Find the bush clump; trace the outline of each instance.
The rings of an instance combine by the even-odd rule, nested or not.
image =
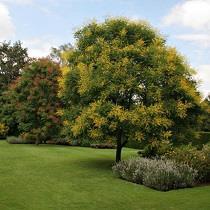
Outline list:
[[[165,154],[166,157],[173,160],[177,162],[177,163],[186,164],[195,169],[198,171],[198,177],[199,181],[203,182],[210,181],[210,144],[203,145],[203,149],[199,150],[195,147],[189,144],[189,145],[175,148],[171,151]]]
[[[148,158],[156,157],[160,157],[164,155],[167,152],[172,150],[172,144],[168,141],[155,141],[151,142],[152,143],[146,145],[143,150],[141,150],[137,153],[143,157]]]
[[[56,138],[55,140],[55,144],[58,145],[65,145],[70,146],[71,145],[71,141],[67,138]]]
[[[0,139],[5,139],[7,135],[9,129],[5,124],[1,123],[0,124]]]
[[[192,139],[192,141],[191,141],[193,146],[197,146],[196,147],[201,149],[204,144],[206,144],[210,143],[210,132],[201,131],[203,132],[199,132],[197,133],[198,137],[199,138]]]
[[[22,141],[28,144],[34,144],[36,141],[36,135],[32,134],[33,133],[24,132],[22,133],[21,133],[19,137],[21,137],[19,138],[23,140]]]
[[[165,159],[166,160],[160,159],[162,160],[155,159],[151,160],[147,166],[146,170],[143,177],[143,184],[146,186],[159,190],[163,191],[167,191],[171,189],[185,188],[194,186],[197,175],[197,171],[192,168],[186,164],[177,164],[173,161]]]
[[[91,144],[90,146],[91,148],[104,149],[115,149],[116,147],[117,146],[113,144],[103,143],[101,144]]]
[[[113,170],[114,174],[115,174],[121,178],[135,183],[142,184],[151,188],[156,189],[162,191],[168,191],[168,190],[181,188],[190,187],[194,186],[196,180],[197,174],[197,170],[194,169],[186,164],[178,164],[174,161],[166,159],[157,159],[137,158],[133,158],[133,159],[122,161],[113,166]]]
[[[26,144],[26,141],[19,137],[14,136],[10,136],[6,138],[6,141],[11,144]]]

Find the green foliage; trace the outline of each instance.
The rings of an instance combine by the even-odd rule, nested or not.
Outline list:
[[[56,138],[55,140],[55,144],[58,145],[69,145],[67,146],[71,145],[71,141],[67,138]]]
[[[203,144],[210,143],[210,132],[199,132],[200,138],[199,136],[200,142],[201,143]]]
[[[127,142],[126,147],[136,149],[142,149],[145,145],[140,141],[138,141],[130,139],[130,141],[128,141],[128,144]]]
[[[166,154],[165,156],[170,159],[174,160],[179,163],[183,163],[188,165],[197,170],[198,172],[198,176],[199,180],[203,182],[208,181],[210,180],[210,145],[207,144],[206,146],[205,144],[201,150],[199,150],[195,147],[191,145],[183,146],[176,148],[175,148],[171,151],[167,153]]]
[[[49,56],[49,58],[56,62],[60,63],[61,64],[62,64],[62,60],[61,56],[62,58],[62,53],[66,51],[71,50],[73,48],[71,44],[70,43],[62,45],[57,48],[53,47],[51,48],[51,52]]]
[[[11,88],[10,92],[14,96],[12,100],[13,106],[15,103],[15,109],[14,116],[17,121],[18,125],[18,129],[20,133],[23,133],[22,136],[24,140],[30,140],[29,136],[31,137],[31,141],[35,141],[37,143],[44,141],[58,134],[60,126],[60,119],[57,113],[58,109],[60,105],[60,102],[57,96],[58,90],[58,84],[57,80],[60,72],[58,65],[47,59],[42,59],[37,61],[32,62],[32,64],[25,68],[21,76]]]
[[[81,139],[86,139],[117,142],[117,149],[116,160],[119,161],[122,147],[130,140],[142,141],[147,143],[152,142],[173,140],[178,142],[178,139],[185,140],[185,135],[190,135],[197,125],[197,117],[200,112],[200,103],[201,99],[196,89],[196,83],[192,78],[193,71],[186,63],[184,58],[178,54],[175,49],[166,46],[164,38],[145,22],[136,22],[125,19],[108,19],[103,23],[98,23],[94,22],[89,24],[77,31],[75,35],[76,41],[76,47],[63,53],[63,63],[66,64],[62,69],[62,75],[59,81],[60,85],[60,90],[59,95],[64,102],[65,108],[62,113],[65,128],[71,138]]]
[[[20,139],[21,139],[25,142],[33,144],[37,141],[36,140],[37,136],[33,133],[31,132],[23,132],[19,135]]]
[[[4,42],[0,43],[0,94],[1,96],[2,92],[6,90],[9,84],[17,78],[20,74],[23,69],[28,62],[29,60],[26,48],[23,48],[20,41],[13,43],[12,45],[11,42]]]
[[[79,143],[80,146],[85,147],[90,147],[91,145],[90,141],[87,139],[82,139]]]
[[[210,132],[200,131],[202,132],[197,132],[197,138],[192,139],[190,142],[191,142],[193,146],[195,146],[200,149],[202,148],[204,144],[210,143]]]
[[[172,146],[169,141],[154,141],[149,144],[145,146],[145,147],[140,154],[144,157],[148,157],[146,158],[158,156],[159,157],[163,155],[171,150],[172,150]]]
[[[5,138],[6,138],[8,131],[9,128],[4,124],[0,123],[0,139]]]
[[[196,177],[198,172],[185,164],[178,164],[173,161],[165,159],[157,159],[135,158],[132,159],[128,160],[117,163],[113,168],[113,172],[120,177],[124,179],[135,183],[142,184],[149,187],[162,191],[167,191],[173,189],[181,188],[190,187],[194,186]]]
[[[9,136],[13,135],[17,136],[19,135],[18,124],[16,117],[16,94],[13,90],[14,85],[15,87],[15,82],[14,82],[9,86],[8,90],[4,91],[0,99],[2,104],[0,111],[0,121],[8,127],[8,134]]]
[[[210,94],[209,94],[202,103],[203,106],[205,111],[202,114],[201,119],[202,117],[201,130],[203,131],[210,132]]]
[[[6,125],[9,127],[8,135],[18,135],[17,124],[14,113],[15,111],[15,106],[13,102],[12,101],[14,97],[8,90],[9,86],[20,76],[21,72],[25,66],[29,63],[29,58],[27,53],[27,49],[22,47],[21,43],[19,41],[12,44],[10,43],[12,42],[4,42],[0,43],[0,108],[0,122]]]
[[[204,144],[206,144],[210,142],[210,132],[200,131],[196,132],[195,132],[193,136],[189,137],[186,136],[186,138],[183,142],[179,142],[181,141],[175,143],[174,146],[188,145],[188,144],[192,143],[193,146],[195,146],[200,149],[202,148]],[[136,141],[131,139],[126,145],[126,147],[138,149],[153,149],[151,148],[155,145],[153,144],[146,144],[146,142],[142,142]],[[156,148],[157,150],[160,148]],[[162,146],[161,144],[160,147]],[[160,149],[162,150],[161,147]],[[160,141],[159,143],[161,143]],[[170,144],[167,146],[169,146]],[[170,149],[169,147],[168,149]],[[147,156],[146,154],[145,156]],[[163,143],[164,145],[164,142]]]

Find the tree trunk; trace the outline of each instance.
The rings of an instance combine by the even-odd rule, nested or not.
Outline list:
[[[121,160],[121,154],[122,148],[126,145],[127,141],[126,139],[125,141],[125,135],[124,137],[123,133],[122,131],[118,137],[117,143],[116,154],[116,162],[120,162]]]
[[[35,144],[38,146],[40,143],[39,139],[36,139]]]
[[[116,154],[116,162],[120,162],[121,160],[121,155],[122,147],[121,142],[118,141],[117,143]]]

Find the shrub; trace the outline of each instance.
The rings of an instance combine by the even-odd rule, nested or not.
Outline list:
[[[182,188],[187,187],[191,187],[195,184],[195,180],[197,175],[197,171],[186,164],[178,164],[174,161],[166,159],[157,159],[137,158],[133,158],[133,159],[122,161],[113,166],[113,172],[118,176],[123,179],[136,183],[140,184],[144,184],[144,185],[158,190],[165,191],[172,189]]]
[[[172,149],[172,146],[169,141],[154,141],[152,142],[146,146],[145,145],[144,149],[139,151],[138,154],[139,154],[143,157],[149,158],[159,156],[165,155],[164,154]]]
[[[2,139],[6,138],[9,128],[4,124],[0,123],[0,139]]]
[[[30,144],[34,144],[36,141],[36,135],[35,135],[31,133],[27,133],[25,132],[20,134],[20,138],[26,143]]]
[[[80,141],[79,145],[83,147],[90,147],[91,145],[90,140],[88,139],[84,139],[84,138]]]
[[[205,156],[205,161],[202,163],[204,163],[203,166],[205,165],[205,168],[204,166],[205,171],[203,171],[203,180],[206,181],[210,181],[210,143],[205,145],[204,144],[202,151],[204,158]]]
[[[132,182],[142,184],[143,182],[143,175],[149,161],[149,159],[143,158],[134,158],[124,161],[122,161],[113,166],[113,169],[112,167],[114,174],[115,174],[121,178]]]
[[[194,136],[191,136],[187,138],[185,138],[185,141],[180,142],[176,142],[175,145],[178,146],[182,146],[183,144],[186,145],[191,144],[197,148],[200,149],[202,149],[203,145],[206,144],[210,143],[210,132],[208,131],[199,131],[201,132],[196,132],[195,131]]]
[[[197,139],[193,139],[192,142],[193,145],[199,148],[202,148],[202,145],[205,144],[209,143],[210,141],[210,132],[198,132],[198,136],[199,136]]]
[[[100,149],[115,149],[116,147],[116,145],[107,143],[102,143],[104,144],[91,144],[90,147]]]
[[[174,149],[165,155],[166,157],[175,161],[178,163],[186,164],[195,169],[198,171],[198,178],[200,182],[210,181],[210,145],[207,144],[206,146],[205,144],[201,150],[199,150],[195,147],[191,145],[182,146]]]
[[[71,145],[74,146],[80,146],[81,144],[81,142],[77,139],[72,139],[71,141]]]
[[[65,138],[56,138],[55,143],[57,145],[71,145],[71,141],[69,139]]]
[[[10,136],[8,137],[7,137],[6,141],[11,144],[25,144],[26,142],[22,139],[20,137]]]
[[[197,174],[197,171],[185,164],[177,164],[173,161],[165,159],[155,159],[150,161],[144,173],[143,180],[143,184],[146,186],[159,190],[163,191],[167,191],[171,189],[176,189],[180,188],[191,187],[194,185]]]
[[[50,144],[55,145],[56,143],[56,141],[52,140],[48,140],[47,139],[46,144]]]
[[[59,145],[63,145],[76,146],[86,147],[90,147],[90,141],[85,139],[77,139],[68,137],[65,137],[61,138],[56,138],[55,143]]]
[[[6,141],[11,144],[34,144],[34,140],[30,140],[22,138],[21,134],[19,137],[14,136],[10,136],[6,138]]]

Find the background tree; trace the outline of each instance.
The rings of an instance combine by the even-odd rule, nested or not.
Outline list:
[[[28,64],[30,60],[28,56],[27,49],[22,47],[22,45],[20,41],[18,41],[13,44],[10,43],[12,42],[5,42],[7,41],[0,43],[0,108],[0,123],[2,123],[6,124],[9,128],[8,134],[11,135],[16,135],[18,134],[17,123],[14,113],[15,113],[15,105],[13,99],[13,94],[8,89],[12,82],[14,82],[20,75],[24,67]]]
[[[59,48],[53,47],[51,48],[51,52],[49,56],[49,58],[56,62],[60,63],[61,65],[62,63],[62,58],[61,58],[63,53],[66,51],[68,51],[72,49],[73,47],[69,42],[68,44],[64,44],[58,47]]]
[[[16,113],[17,109],[16,102],[16,94],[14,90],[13,89],[18,79],[17,79],[11,83],[8,87],[2,94],[0,98],[1,105],[0,114],[0,122],[4,124],[8,127],[8,135],[11,136],[18,136],[20,133],[18,127],[18,122],[16,118]]]
[[[165,45],[165,39],[145,22],[136,22],[125,19],[109,19],[99,24],[95,22],[91,23],[77,31],[75,35],[76,39],[76,47],[63,55],[64,61],[68,65],[62,68],[63,74],[60,80],[60,96],[66,102],[63,114],[64,124],[67,128],[71,137],[83,139],[88,138],[93,140],[108,141],[115,141],[117,145],[116,157],[116,161],[120,161],[122,147],[130,140],[144,141],[148,144],[155,145],[162,141],[176,140],[178,136],[183,136],[193,130],[193,123],[196,124],[196,118],[199,112],[201,99],[199,94],[196,90],[196,83],[193,79],[192,75],[193,71],[187,64],[184,58],[178,54],[176,50]]]
[[[204,107],[205,111],[202,116],[202,123],[201,130],[203,131],[210,132],[210,94],[209,94],[202,103]]]
[[[58,92],[58,82],[57,80],[60,73],[59,66],[48,59],[41,59],[36,61],[35,61],[30,65],[23,71],[21,76],[11,88],[11,92],[13,96],[14,103],[16,107],[15,116],[18,123],[18,129],[21,134],[22,132],[22,138],[33,140],[38,144],[42,141],[45,141],[57,135],[60,127],[60,120],[57,114],[57,110],[60,104],[57,96]]]
[[[0,43],[0,96],[3,90],[4,91],[12,81],[14,81],[20,74],[25,65],[28,63],[29,59],[26,48],[23,48],[20,41],[18,41],[13,44],[10,43],[12,42],[6,42]]]

